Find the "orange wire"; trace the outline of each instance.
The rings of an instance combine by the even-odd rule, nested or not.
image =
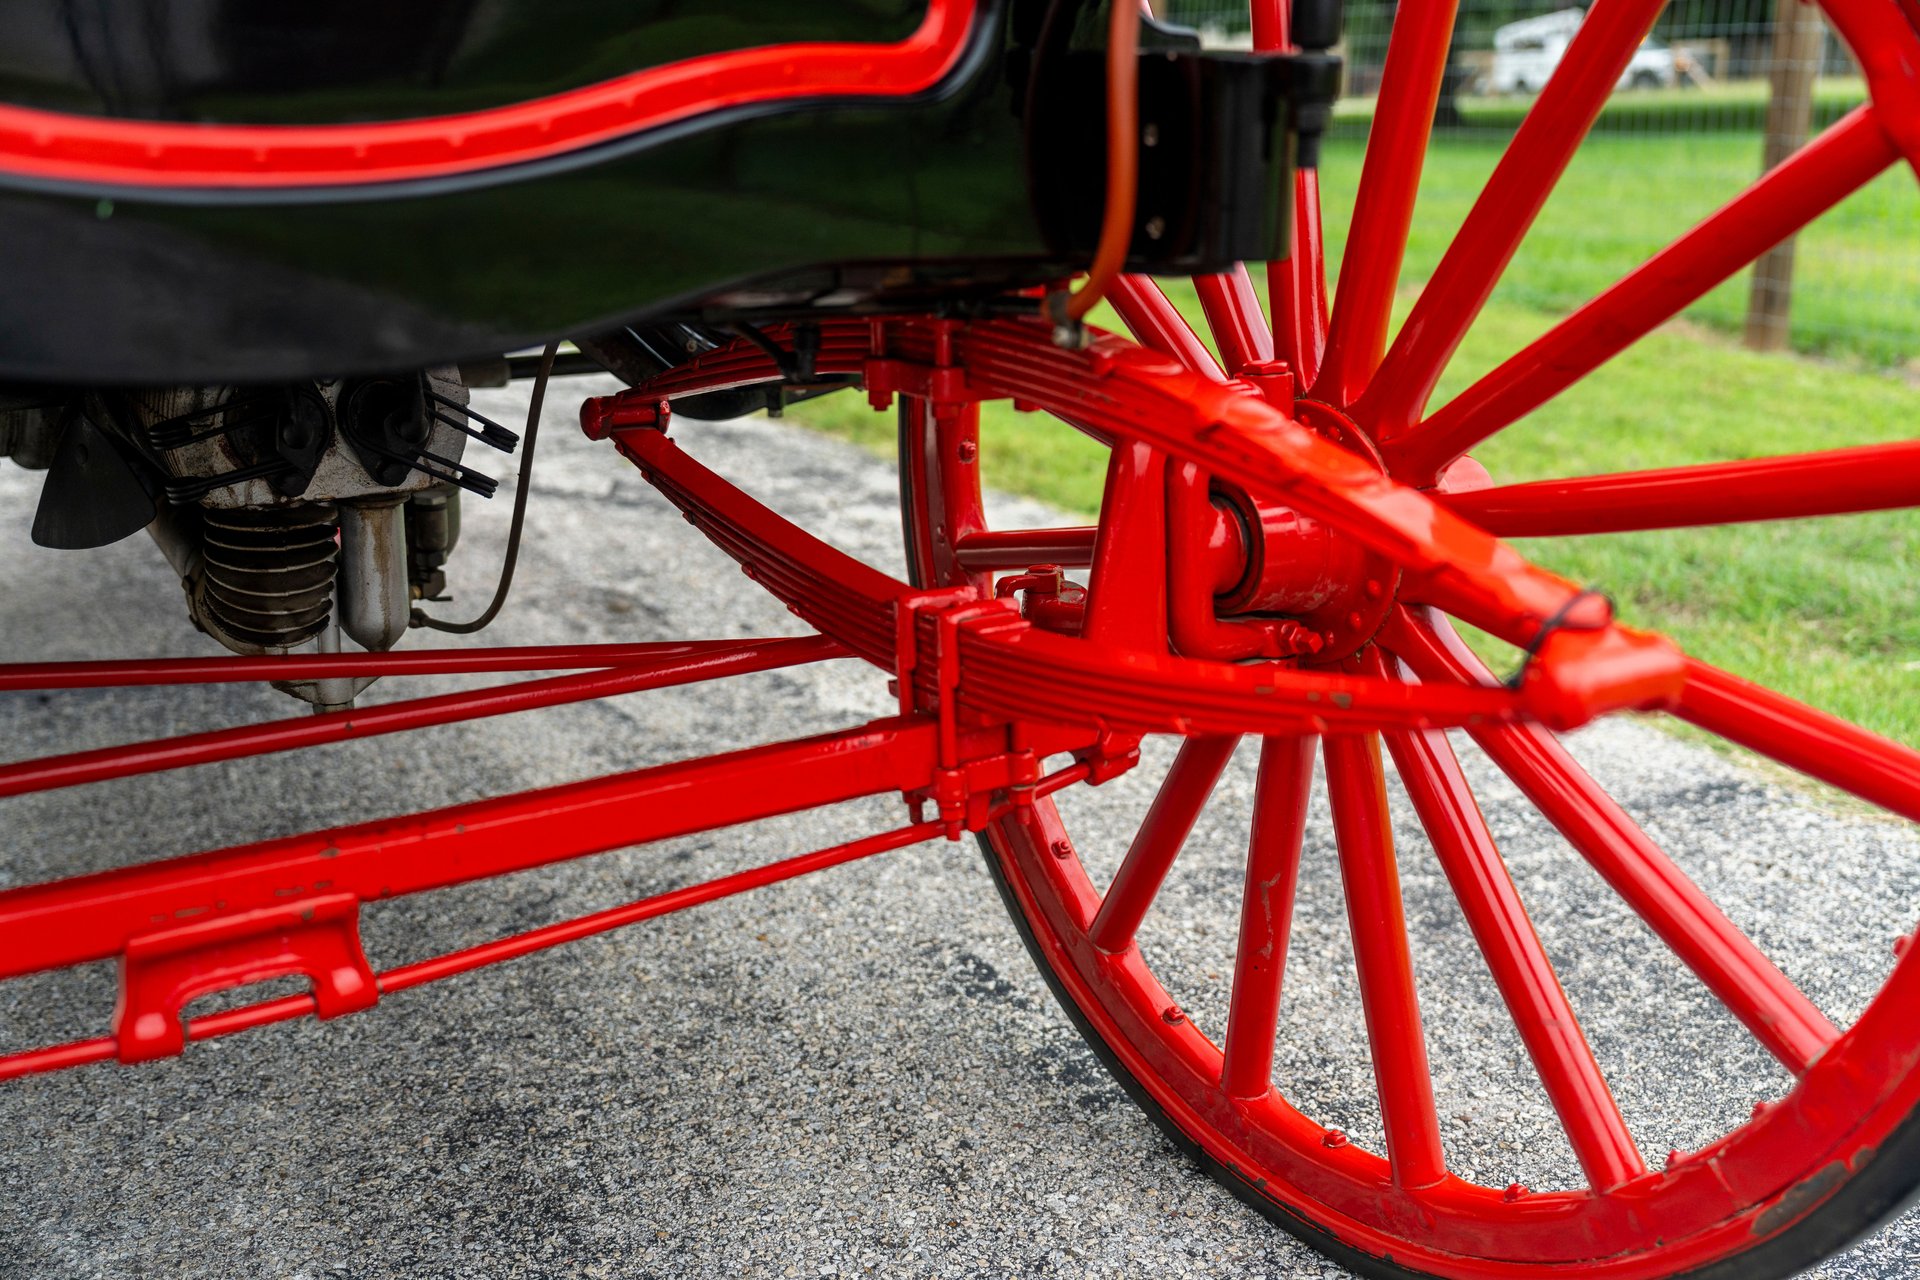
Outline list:
[[[1096,253],[1083,286],[1068,298],[1065,310],[1069,320],[1079,321],[1098,303],[1113,280],[1122,273],[1133,233],[1137,188],[1137,101],[1139,14],[1136,0],[1112,0],[1108,50],[1107,150],[1108,154],[1105,211]]]

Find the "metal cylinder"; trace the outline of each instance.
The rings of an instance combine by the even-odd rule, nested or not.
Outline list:
[[[1364,553],[1360,546],[1314,518],[1280,505],[1253,499],[1236,491],[1227,497],[1245,532],[1240,561],[1242,570],[1234,587],[1220,592],[1216,605],[1222,615],[1254,613],[1300,616],[1319,608],[1363,575]]]
[[[335,528],[332,509],[314,503],[258,509],[207,509],[202,513],[204,591],[198,621],[235,652],[288,649],[315,636],[329,621],[335,574]]]
[[[368,651],[390,649],[407,630],[410,612],[403,503],[400,499],[377,503],[343,503],[339,505],[340,555],[336,594],[340,628]]]
[[[189,529],[173,508],[164,506],[147,527],[148,534],[161,551],[176,574],[185,583],[200,574],[204,557],[200,538],[196,529]]]

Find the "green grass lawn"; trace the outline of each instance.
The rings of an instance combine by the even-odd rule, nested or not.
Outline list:
[[[1495,299],[1554,312],[1569,311],[1627,273],[1739,192],[1758,172],[1763,148],[1759,132],[1697,132],[1654,136],[1596,135],[1579,150],[1503,278]],[[1920,184],[1905,165],[1893,166],[1797,237],[1793,343],[1804,352],[1897,367],[1920,360]],[[1417,287],[1437,264],[1501,154],[1504,136],[1457,134],[1437,138],[1428,155],[1402,279],[1403,287]],[[1337,263],[1361,170],[1362,144],[1335,140],[1325,146],[1322,182],[1330,260]],[[1737,335],[1744,323],[1749,276],[1742,272],[1687,311],[1690,318]]]

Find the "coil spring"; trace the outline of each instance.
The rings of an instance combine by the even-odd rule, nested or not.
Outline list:
[[[324,629],[331,613],[337,554],[338,520],[332,507],[321,504],[300,504],[262,509],[205,509],[204,514],[204,607],[210,621],[234,640],[267,649],[285,649],[311,638]]]

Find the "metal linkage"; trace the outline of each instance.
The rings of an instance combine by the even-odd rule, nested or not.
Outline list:
[[[1304,425],[1252,387],[1199,376],[1156,354],[1104,336],[1083,351],[1060,350],[1037,321],[995,320],[970,324],[910,317],[822,321],[817,366],[822,373],[858,374],[877,408],[899,393],[947,405],[1001,397],[1056,413],[1106,439],[1133,441],[1336,531],[1391,574],[1366,609],[1376,627],[1398,583],[1402,598],[1443,604],[1450,612],[1525,648],[1581,594],[1578,587],[1538,567],[1427,495],[1393,482],[1334,427]],[[957,683],[960,704],[988,716],[1083,723],[1140,732],[1275,733],[1438,727],[1490,720],[1537,720],[1565,730],[1609,711],[1672,706],[1684,685],[1685,661],[1670,642],[1582,612],[1581,625],[1553,627],[1513,698],[1465,685],[1423,686],[1276,661],[1252,667],[1179,656],[1165,649],[1166,619],[1158,625],[1159,650],[1117,647],[977,617],[956,636],[969,677]],[[673,398],[777,380],[781,371],[759,346],[743,341],[716,348],[648,382],[582,408],[591,433],[608,435],[692,521],[794,612],[872,662],[895,665],[886,641],[888,610],[912,609],[910,588],[842,555],[776,516],[685,455],[664,435],[662,405]],[[1128,485],[1108,485],[1109,525],[1165,520],[1165,472],[1145,465]],[[1098,582],[1100,552],[1075,531],[1057,531],[1034,548],[1092,561]],[[975,566],[1008,565],[1020,541],[990,538],[959,550]],[[1313,643],[1291,633],[1267,641],[1311,655]],[[1142,532],[1140,547],[1166,546],[1165,534]],[[1122,607],[1094,591],[1090,609]]]
[[[949,797],[942,726],[931,717],[905,715],[834,734],[703,758],[412,815],[261,842],[0,893],[0,979],[117,957],[122,961],[121,999],[111,1036],[0,1056],[0,1079],[109,1059],[133,1062],[179,1053],[187,1041],[313,1013],[324,1019],[367,1007],[387,993],[953,831],[951,822],[925,821],[376,975],[358,942],[359,907],[364,903],[458,884],[611,850],[890,792],[921,800],[958,801],[970,830],[1088,775],[1078,763],[1041,778],[1034,763],[1043,755],[1091,745],[1093,734],[1045,733],[1013,749],[1005,726],[963,730],[952,745],[964,765],[954,776],[964,793]],[[182,1027],[181,1012],[195,997],[292,974],[309,978],[313,992],[192,1020]],[[818,638],[784,643],[823,649],[838,648]]]
[[[921,318],[820,322],[815,374],[858,377],[877,405],[901,394],[926,402],[937,430],[967,432],[975,402],[998,395],[1058,413],[1115,446],[1101,533],[1060,532],[1029,541],[1092,567],[1090,588],[1068,592],[1058,569],[1015,577],[995,596],[990,574],[962,572],[962,584],[922,591],[863,564],[794,526],[689,456],[666,433],[669,399],[782,377],[764,345],[746,340],[713,349],[653,382],[582,408],[589,435],[607,436],[702,532],[819,635],[778,641],[0,666],[0,690],[441,672],[574,669],[550,679],[0,766],[3,796],[845,656],[857,656],[892,675],[900,714],[857,729],[0,893],[0,979],[119,957],[122,995],[111,1036],[0,1057],[0,1078],[112,1058],[132,1062],[179,1053],[188,1041],[311,1013],[328,1018],[369,1006],[382,994],[919,840],[977,830],[1071,783],[1102,780],[1131,766],[1141,733],[1166,731],[1195,739],[1542,722],[1562,728],[1618,707],[1664,705],[1677,696],[1680,666],[1668,647],[1587,610],[1548,626],[1579,593],[1271,403],[1249,384],[1219,382],[1103,336],[1082,352],[1056,349],[1039,322],[962,323]],[[1174,652],[1168,608],[1214,608],[1255,525],[1320,547],[1332,529],[1402,576],[1402,597],[1435,603],[1539,651],[1518,690],[1467,680],[1397,681],[1374,667],[1276,658],[1250,665]],[[362,904],[891,791],[915,809],[909,825],[410,966],[375,973],[358,940]],[[307,978],[311,993],[182,1021],[187,1005],[211,993],[290,974]],[[1262,607],[1313,595],[1281,567],[1244,574],[1233,590]],[[1214,547],[1189,566],[1185,594],[1168,592],[1168,531],[1189,527]],[[1211,507],[1207,489],[1168,460],[1200,468],[1250,496],[1237,506]],[[1019,539],[986,539],[954,554],[982,568],[1028,549]],[[1319,525],[1294,524],[1257,504],[1280,503]],[[1063,754],[1073,762],[1043,775],[1040,762]]]
[[[167,770],[471,720],[760,671],[841,656],[840,646],[822,637],[738,643],[694,653],[483,690],[465,691],[359,709],[305,716],[0,765],[0,798]]]
[[[1031,627],[1010,602],[920,592],[854,560],[776,515],[708,469],[655,429],[616,430],[618,445],[702,532],[741,563],[748,577],[778,597],[795,613],[854,652],[917,687],[924,709],[948,709],[933,681],[938,661],[958,662],[962,670],[953,682],[958,706],[998,719],[1085,725],[1139,732],[1319,732],[1331,718],[1356,728],[1448,725],[1522,715],[1521,701],[1505,692],[1457,686],[1421,686],[1374,678],[1278,667],[1239,667],[1163,655],[1151,660]],[[900,636],[911,633],[934,662],[918,662]],[[940,615],[957,609],[943,650]]]
[[[763,510],[757,520],[711,519],[705,529],[754,561],[775,593],[817,602],[800,612],[829,633],[784,640],[193,660],[24,664],[0,667],[0,690],[580,667],[580,674],[0,766],[0,795],[29,792],[856,654],[901,673],[903,715],[839,734],[743,751],[426,813],[238,847],[0,893],[0,979],[119,956],[122,994],[112,1035],[0,1057],[0,1079],[114,1058],[127,1063],[178,1054],[188,1041],[313,1013],[326,1019],[370,1006],[383,994],[942,834],[952,839],[1115,765],[1097,758],[1104,735],[1085,726],[1022,724],[971,717],[916,709],[913,658],[915,608],[964,605],[963,592],[917,593],[851,560],[755,553],[754,535],[776,544],[790,527]],[[376,974],[358,942],[361,904],[890,791],[938,817],[473,948]],[[182,1021],[187,1004],[211,993],[294,974],[309,980],[311,993]],[[1039,761],[1066,751],[1082,758],[1043,777]],[[723,501],[738,493],[707,473],[692,478]]]
[[[704,640],[647,643],[457,648],[337,654],[291,654],[0,664],[0,692],[31,690],[261,682],[363,677],[600,669],[647,664],[666,659],[737,649],[742,641]]]

